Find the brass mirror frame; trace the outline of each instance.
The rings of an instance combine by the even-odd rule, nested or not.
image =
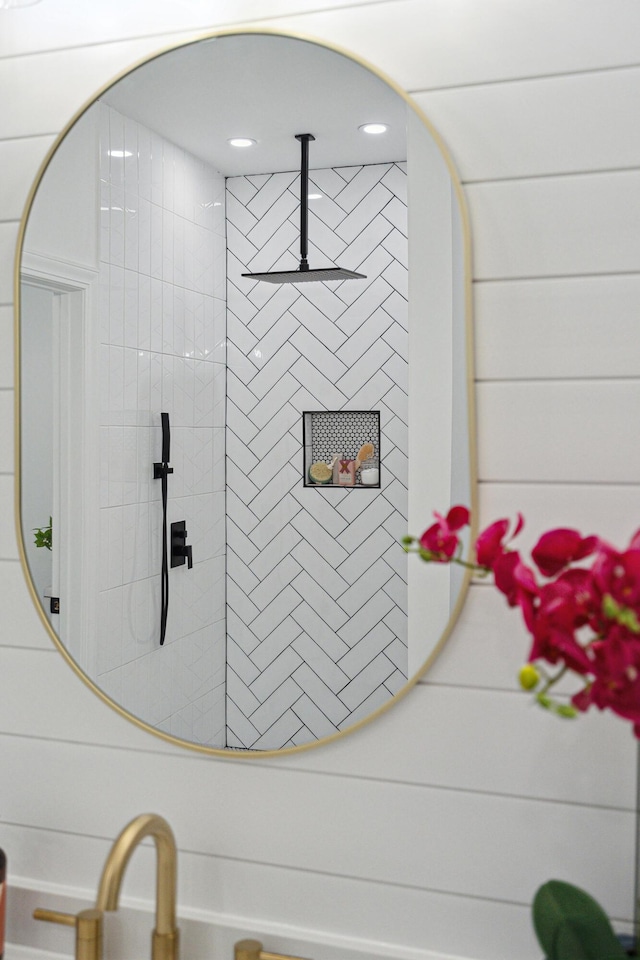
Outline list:
[[[465,602],[472,572],[466,570],[455,604],[443,633],[424,663],[399,691],[365,718],[360,719],[345,729],[302,745],[268,750],[243,750],[212,747],[181,739],[158,729],[126,710],[104,693],[70,655],[48,620],[32,579],[26,555],[22,518],[21,371],[20,365],[21,323],[21,265],[27,224],[38,188],[56,151],[68,133],[97,99],[119,81],[140,67],[170,52],[207,40],[229,36],[258,35],[280,37],[312,43],[349,59],[379,78],[411,108],[430,134],[448,169],[461,216],[464,296],[465,366],[466,408],[468,423],[468,437],[470,504],[472,515],[471,538],[473,543],[477,530],[477,452],[474,386],[472,271],[472,250],[469,214],[460,178],[445,143],[424,112],[398,84],[377,67],[345,48],[312,36],[289,31],[249,26],[208,31],[196,37],[170,45],[140,59],[118,73],[82,104],[57,136],[42,162],[29,192],[20,222],[14,266],[14,360],[16,399],[14,417],[15,439],[15,483],[14,492],[16,531],[20,561],[31,598],[48,635],[66,662],[91,691],[119,715],[151,734],[171,744],[202,754],[226,758],[263,758],[298,753],[330,743],[355,732],[380,717],[401,700],[414,688],[433,664],[452,632]],[[430,511],[434,508],[449,509],[447,504],[425,504],[425,524],[429,522]]]

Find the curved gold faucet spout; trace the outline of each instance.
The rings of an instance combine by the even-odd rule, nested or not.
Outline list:
[[[121,885],[127,865],[133,852],[144,838],[151,837],[155,840],[157,859],[156,884],[156,926],[152,936],[152,960],[178,960],[178,946],[179,934],[176,925],[176,895],[177,855],[175,840],[169,824],[157,814],[144,814],[137,817],[125,827],[115,841],[105,863],[99,885],[96,906],[98,910],[117,911]]]

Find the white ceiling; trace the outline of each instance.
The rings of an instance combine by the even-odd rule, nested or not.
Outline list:
[[[300,168],[300,145],[294,138],[296,133],[312,133],[317,140],[310,144],[310,167],[315,168],[406,160],[406,102],[373,73],[344,56],[310,42],[271,35],[249,34],[220,37],[191,44],[155,58],[117,83],[101,98],[122,113],[135,119],[209,163],[226,176],[266,173]],[[390,131],[380,136],[364,135],[357,127],[371,121],[387,122]],[[249,149],[232,148],[226,141],[232,137],[250,137],[258,143]]]

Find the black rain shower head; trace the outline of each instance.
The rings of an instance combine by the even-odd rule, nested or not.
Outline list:
[[[309,162],[308,158],[309,142],[316,138],[311,134],[300,134],[295,137],[301,144],[301,166],[300,189],[301,194],[300,211],[300,263],[298,269],[286,271],[274,271],[259,273],[242,273],[243,277],[277,284],[282,283],[295,283],[315,281],[337,281],[347,279],[367,278],[364,274],[338,267],[310,269],[307,261],[308,239],[308,190]]]
[[[334,281],[346,279],[365,278],[367,275],[337,267],[327,268],[309,269],[305,270],[301,268],[290,271],[276,271],[265,273],[242,274],[242,276],[273,283],[296,283],[312,281]]]

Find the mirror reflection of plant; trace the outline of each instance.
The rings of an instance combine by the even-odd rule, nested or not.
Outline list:
[[[519,553],[508,546],[524,525],[520,514],[509,537],[510,520],[498,520],[479,534],[475,544],[475,561],[463,560],[459,531],[470,523],[468,508],[456,505],[445,517],[435,513],[436,521],[419,538],[408,536],[402,540],[406,553],[416,553],[424,562],[457,563],[484,577],[492,574],[495,587],[506,597],[509,606],[519,608],[532,640],[527,663],[519,673],[520,686],[533,692],[539,705],[562,717],[573,717],[592,706],[609,710],[633,723],[635,736],[640,738],[640,530],[633,536],[627,548],[620,552],[597,536],[584,537],[574,529],[560,528],[543,533],[530,554],[537,571],[523,562]],[[583,687],[567,703],[549,696],[551,689],[568,673],[580,678]],[[592,557],[590,568],[580,562]]]
[[[52,517],[50,517],[48,526],[41,528],[33,528],[35,534],[34,539],[35,546],[39,548],[45,548],[51,551],[52,549]]]

